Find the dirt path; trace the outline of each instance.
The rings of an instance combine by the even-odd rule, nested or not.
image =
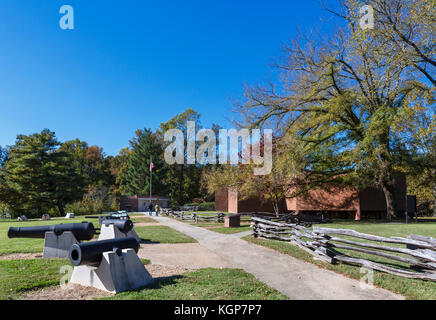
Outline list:
[[[262,281],[286,295],[292,299],[310,299],[321,300],[330,299],[365,300],[404,299],[404,297],[380,288],[368,289],[360,288],[360,282],[328,270],[320,268],[313,264],[307,263],[292,257],[264,247],[249,243],[236,236],[221,234],[164,217],[153,217],[159,222],[196,239],[202,247],[206,248],[231,264],[232,267],[240,268],[252,274]]]
[[[20,299],[27,300],[91,300],[95,298],[108,297],[114,296],[111,293],[96,289],[92,287],[86,287],[75,284],[70,284],[63,288],[60,286],[55,286],[33,291],[27,293]],[[145,266],[147,270],[155,280],[159,280],[177,275],[181,275],[190,270],[182,267],[176,267],[154,264],[150,264]]]
[[[16,253],[12,254],[9,254],[0,256],[0,260],[18,260],[31,259],[35,259],[42,258],[43,257],[42,253]]]
[[[197,243],[182,243],[180,244],[151,244],[141,245],[141,248],[138,253],[138,257],[149,259],[154,264],[176,267],[181,267],[191,269],[208,268],[206,267],[221,268],[231,267],[230,263],[218,255]]]

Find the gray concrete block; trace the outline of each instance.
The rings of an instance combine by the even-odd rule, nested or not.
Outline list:
[[[119,257],[115,252],[107,252],[103,253],[103,258],[98,268],[83,266],[74,267],[70,282],[84,286],[87,286],[114,293],[138,289],[148,285],[154,282],[154,280],[142,263],[133,249],[127,249],[122,251],[122,253]]]
[[[43,258],[68,258],[69,251],[72,245],[80,242],[74,237],[73,232],[67,231],[69,232],[65,232],[58,236],[53,232],[45,232],[45,239],[43,253]]]
[[[102,224],[101,227],[100,234],[98,240],[101,241],[99,240],[115,239],[125,237],[134,237],[140,243],[140,239],[136,232],[133,229],[126,233],[122,233],[118,228],[111,224],[107,225]]]

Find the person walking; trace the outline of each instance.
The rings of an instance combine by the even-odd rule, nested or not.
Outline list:
[[[151,216],[153,209],[153,205],[154,204],[150,203],[148,209],[149,207],[149,216]]]
[[[159,204],[156,204],[155,207],[156,216],[160,215],[159,214],[160,207]]]

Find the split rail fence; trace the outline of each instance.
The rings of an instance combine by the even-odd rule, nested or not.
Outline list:
[[[316,257],[331,264],[338,262],[360,266],[398,276],[432,281],[436,281],[436,238],[415,235],[410,235],[406,238],[398,237],[384,237],[361,233],[350,229],[339,229],[315,227],[311,230],[300,225],[276,222],[258,217],[252,217],[253,236],[290,242]],[[371,256],[378,256],[377,262],[357,256],[352,256],[354,252]],[[347,250],[346,254],[337,250]]]
[[[196,223],[201,222],[211,222],[224,223],[224,217],[225,217],[224,213],[205,213],[203,214],[190,212],[180,211],[174,211],[170,209],[163,209],[165,210],[161,210],[161,214],[175,218],[185,221],[192,221]]]

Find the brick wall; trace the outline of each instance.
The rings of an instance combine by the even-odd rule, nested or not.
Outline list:
[[[138,197],[136,196],[121,196],[120,201],[120,210],[124,210],[134,212],[138,212]]]
[[[215,193],[215,209],[216,211],[229,212],[228,209],[228,191],[227,189],[223,189],[216,192]]]
[[[317,189],[309,191],[307,195],[287,199],[282,205],[283,210],[308,212],[319,211],[328,211],[331,217],[342,218],[352,218],[357,219],[369,217],[381,218],[386,211],[386,204],[384,194],[381,189],[372,188],[368,188],[361,191],[348,187],[333,187],[327,190]],[[233,190],[221,190],[215,194],[215,204],[216,210],[234,213],[253,212],[274,212],[272,203],[268,201],[264,202],[259,198],[239,199],[237,191]],[[407,186],[404,174],[396,176],[396,189],[394,197],[397,204],[397,212],[406,211],[406,202]]]

